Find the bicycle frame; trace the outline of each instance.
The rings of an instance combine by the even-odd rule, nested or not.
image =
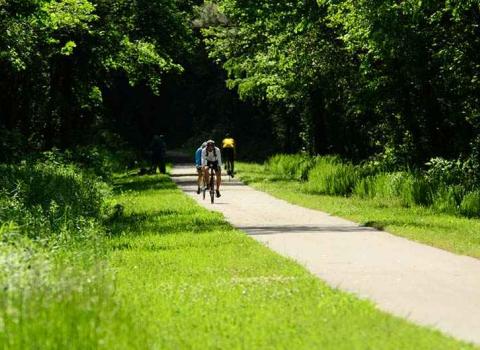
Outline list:
[[[215,194],[216,178],[216,174],[215,170],[213,166],[209,166],[209,188],[210,186],[209,192],[212,205],[214,202]],[[204,185],[203,194],[203,199],[205,199],[206,195],[207,185],[205,176],[203,176]]]

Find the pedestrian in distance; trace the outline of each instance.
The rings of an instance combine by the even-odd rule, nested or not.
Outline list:
[[[156,173],[158,168],[160,169],[160,173],[165,174],[166,172],[166,145],[165,140],[163,135],[155,135],[152,140],[150,147],[152,156],[152,161],[151,172]]]

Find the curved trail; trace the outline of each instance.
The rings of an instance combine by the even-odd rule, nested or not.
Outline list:
[[[280,254],[293,258],[330,285],[372,300],[381,309],[419,324],[431,326],[460,339],[480,344],[480,260],[451,253],[401,238],[382,231],[364,227],[340,218],[334,217],[322,212],[297,206],[255,190],[235,180],[230,182],[224,179],[221,197],[211,206],[209,199],[204,201],[196,193],[196,178],[192,165],[180,165],[173,168],[172,177],[179,187],[206,208],[221,212],[229,222]]]

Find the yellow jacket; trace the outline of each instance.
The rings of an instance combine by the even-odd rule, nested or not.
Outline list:
[[[224,138],[222,142],[222,148],[235,148],[235,142],[233,138]]]

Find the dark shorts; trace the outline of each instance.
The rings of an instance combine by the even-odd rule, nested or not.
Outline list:
[[[233,161],[234,155],[234,149],[232,148],[223,148],[222,150],[222,154],[225,160]]]
[[[212,168],[216,170],[214,171],[219,171],[221,170],[219,164],[218,166],[218,161],[207,161],[207,165],[205,165],[209,168]]]

